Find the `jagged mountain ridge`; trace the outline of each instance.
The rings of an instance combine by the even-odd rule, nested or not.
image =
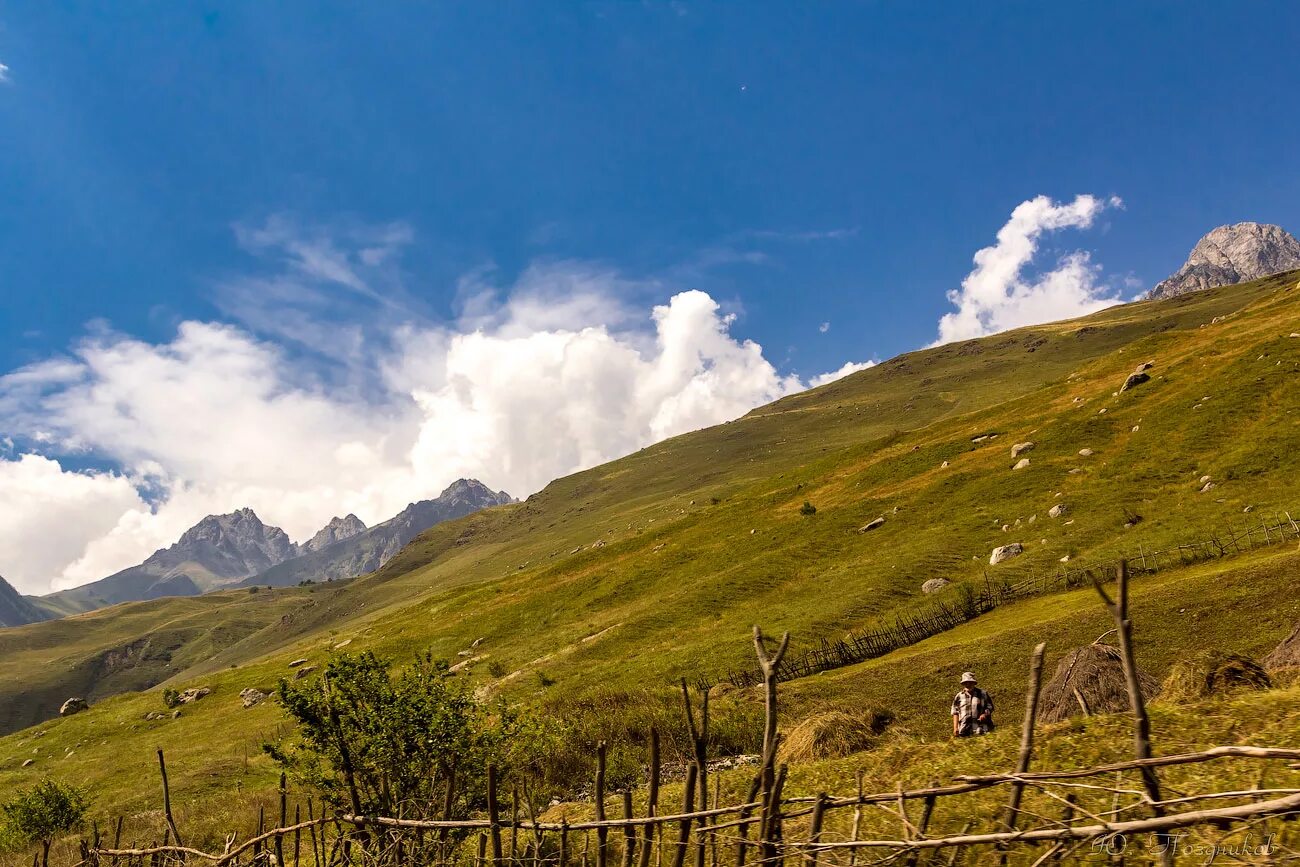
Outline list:
[[[1216,227],[1200,239],[1181,268],[1152,289],[1146,296],[1150,299],[1170,298],[1190,292],[1220,286],[1237,284],[1300,268],[1300,241],[1279,226],[1249,222]]]
[[[244,508],[228,514],[208,516],[184,533],[176,544],[156,552],[141,564],[92,583],[32,600],[43,617],[80,613],[123,602],[148,600],[169,596],[191,596],[234,585],[244,586],[296,584],[303,580],[324,581],[350,577],[377,569],[419,533],[442,521],[463,516],[489,506],[514,502],[506,492],[495,492],[475,480],[460,479],[434,499],[413,503],[389,521],[369,529],[354,515],[334,519],[301,545],[294,543],[281,528],[264,524],[252,509]],[[292,563],[293,567],[275,572],[280,566]]]
[[[41,621],[47,619],[49,615],[30,600],[21,594],[0,575],[0,627],[18,626]]]
[[[170,547],[157,551],[142,563],[90,584],[41,597],[40,605],[61,613],[83,612],[122,602],[147,600],[170,596],[198,595],[257,573],[299,555],[298,548],[281,528],[264,524],[250,508],[243,508],[228,514],[207,516],[188,530]]]
[[[476,480],[461,479],[453,483],[436,498],[410,504],[395,517],[364,531],[308,552],[245,580],[241,586],[293,586],[305,581],[319,582],[342,579],[372,572],[382,566],[418,535],[438,523],[459,518],[488,507],[513,503],[513,498],[505,491],[494,491]]]
[[[355,514],[348,514],[345,518],[335,517],[309,540],[300,546],[300,552],[307,553],[320,550],[334,543],[351,538],[363,532],[368,528]]]

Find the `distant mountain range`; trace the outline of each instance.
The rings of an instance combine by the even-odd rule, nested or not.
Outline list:
[[[506,492],[494,492],[478,481],[460,479],[435,498],[413,503],[393,518],[369,529],[357,516],[336,517],[302,545],[293,543],[282,529],[264,524],[249,507],[228,514],[208,516],[184,533],[176,543],[155,553],[142,563],[86,585],[36,598],[22,596],[0,578],[0,625],[11,626],[93,610],[115,604],[171,596],[192,596],[219,589],[240,586],[291,586],[307,581],[329,581],[353,577],[379,568],[421,532],[441,522],[461,517],[484,508],[514,502]]]

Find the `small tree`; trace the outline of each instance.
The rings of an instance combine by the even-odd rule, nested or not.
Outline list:
[[[4,816],[15,834],[23,841],[30,844],[39,843],[41,847],[41,867],[48,867],[49,852],[54,839],[79,827],[87,810],[85,796],[78,788],[47,779],[19,792],[2,806]]]
[[[449,673],[447,663],[425,654],[410,665],[393,673],[386,661],[366,651],[358,655],[342,654],[332,657],[320,678],[292,682],[281,679],[278,690],[281,702],[298,724],[300,741],[287,746],[267,745],[267,753],[324,794],[335,806],[362,814],[427,818],[443,804],[447,780],[454,775],[457,811],[463,816],[481,803],[488,763],[503,770],[522,770],[532,751],[544,752],[539,745],[543,730],[506,705],[485,706],[476,699],[466,680]]]

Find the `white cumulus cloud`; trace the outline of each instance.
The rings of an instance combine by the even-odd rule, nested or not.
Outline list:
[[[810,387],[818,387],[836,381],[849,375],[875,366],[876,361],[867,361],[865,362],[847,362],[838,369],[812,377],[809,383]]]
[[[703,290],[668,293],[654,280],[633,280],[604,265],[576,262],[538,263],[507,286],[492,286],[489,271],[462,280],[459,319],[443,324],[416,316],[396,316],[375,272],[410,236],[401,226],[339,238],[305,237],[283,222],[240,234],[241,243],[277,263],[275,273],[223,284],[231,322],[183,321],[170,341],[158,345],[100,328],[66,354],[0,376],[0,434],[16,441],[0,458],[0,571],[24,592],[43,592],[88,582],[139,562],[205,515],[247,506],[300,541],[334,516],[354,512],[369,524],[389,518],[413,501],[435,495],[457,477],[472,477],[520,497],[555,478],[624,455],[663,438],[718,423],[807,386],[799,377],[779,373],[756,343],[733,336],[734,318]],[[373,302],[372,318],[359,325],[355,305],[337,326],[320,317],[332,292]],[[278,285],[282,319],[249,286]],[[820,384],[866,366],[850,364],[811,381]],[[87,463],[113,471],[77,469]]]
[[[1123,206],[1119,197],[1102,199],[1089,195],[1078,195],[1072,202],[1060,203],[1042,195],[1021,203],[997,234],[996,243],[975,253],[974,268],[963,280],[960,288],[949,292],[948,297],[957,310],[940,318],[938,344],[979,337],[1017,327],[1079,316],[1119,303],[1121,299],[1099,281],[1100,266],[1094,264],[1087,251],[1074,251],[1061,256],[1049,271],[1026,276],[1045,234],[1067,228],[1084,229],[1091,227],[1104,209]]]

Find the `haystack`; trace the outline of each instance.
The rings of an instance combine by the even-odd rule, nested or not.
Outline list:
[[[1193,701],[1240,690],[1272,688],[1270,678],[1260,663],[1248,657],[1209,649],[1175,664],[1162,686],[1160,696],[1162,701],[1169,702]]]
[[[1051,679],[1043,688],[1040,700],[1039,720],[1047,723],[1063,721],[1073,716],[1120,712],[1129,710],[1129,699],[1119,649],[1110,645],[1095,643],[1071,650],[1059,663]],[[1144,697],[1149,698],[1158,692],[1159,684],[1155,679],[1139,670],[1139,677]]]
[[[1300,669],[1300,623],[1297,623],[1291,633],[1261,661],[1266,670],[1274,672],[1290,669]]]
[[[798,724],[783,740],[781,752],[783,761],[796,762],[843,757],[875,746],[879,736],[894,720],[893,712],[882,709],[872,709],[860,714],[851,714],[838,711],[832,711],[810,717]]]

